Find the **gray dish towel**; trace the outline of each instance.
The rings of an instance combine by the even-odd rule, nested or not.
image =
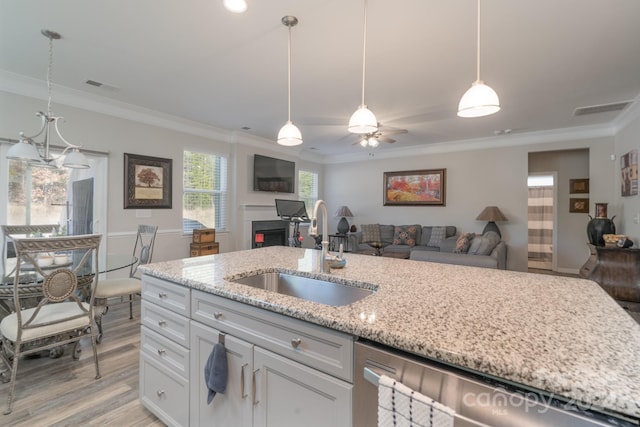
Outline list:
[[[220,343],[215,344],[204,368],[204,376],[208,389],[207,403],[210,404],[217,393],[224,393],[227,384],[228,374],[228,369],[226,351],[224,345]]]

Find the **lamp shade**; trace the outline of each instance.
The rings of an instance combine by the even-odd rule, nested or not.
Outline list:
[[[87,157],[76,148],[75,148],[67,154],[64,159],[62,164],[64,167],[76,169],[84,169],[91,168]]]
[[[40,162],[41,158],[36,147],[32,144],[31,144],[26,140],[21,140],[9,148],[6,156],[8,159],[24,161],[33,162]]]
[[[459,103],[457,116],[465,118],[469,118],[480,117],[493,114],[500,110],[499,99],[497,93],[490,87],[481,80],[473,81],[471,88],[466,91]]]
[[[507,221],[507,219],[504,215],[499,209],[498,207],[494,206],[488,206],[483,209],[483,211],[477,216],[476,220],[489,221]]]
[[[340,206],[336,212],[335,215],[337,217],[353,217],[353,215],[349,208],[346,206]]]
[[[353,133],[360,134],[375,133],[378,129],[378,125],[377,120],[374,114],[368,109],[366,105],[361,105],[353,114],[350,119],[348,127],[348,131]]]
[[[278,134],[277,141],[278,145],[289,146],[294,146],[299,145],[303,143],[302,136],[300,131],[291,121],[287,121],[287,122],[280,130]]]

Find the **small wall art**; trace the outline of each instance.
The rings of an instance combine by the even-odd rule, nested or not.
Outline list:
[[[172,160],[168,159],[132,154],[124,153],[124,209],[167,208],[172,208]]]
[[[621,196],[625,197],[638,195],[638,154],[637,150],[632,150],[622,156],[621,157]]]
[[[589,193],[589,179],[570,179],[570,194],[580,194]]]
[[[572,213],[589,213],[589,198],[570,198],[570,207],[569,212]]]

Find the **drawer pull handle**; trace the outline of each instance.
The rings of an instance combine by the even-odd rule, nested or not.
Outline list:
[[[248,396],[245,392],[245,367],[249,366],[247,362],[246,364],[242,365],[241,370],[240,380],[241,384],[241,399],[243,399],[247,397]]]
[[[221,312],[215,312],[214,314],[214,318],[216,319],[220,319],[223,315],[223,313]]]
[[[167,322],[164,320],[159,320],[158,323],[158,325],[162,327],[162,326],[166,326]]]
[[[163,390],[158,390],[157,392],[157,396],[160,397],[162,397],[165,393],[165,391]]]
[[[257,370],[253,371],[252,380],[252,390],[253,400],[252,402],[254,406],[258,404],[260,400],[256,400],[256,375],[259,370],[258,368]]]
[[[164,349],[157,349],[158,356],[159,355],[161,355],[166,354],[166,350]]]
[[[297,349],[298,347],[301,343],[301,339],[299,338],[294,338],[291,340],[291,344],[294,349]]]
[[[160,292],[158,295],[160,299],[167,298],[167,294],[163,292]]]

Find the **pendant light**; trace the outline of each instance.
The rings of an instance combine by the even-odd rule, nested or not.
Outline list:
[[[25,136],[24,132],[19,132],[20,140],[7,151],[7,158],[13,160],[26,161],[30,163],[43,166],[56,167],[56,161],[60,157],[54,157],[50,151],[50,138],[54,131],[58,136],[66,145],[61,155],[66,154],[62,162],[62,166],[70,168],[85,169],[90,167],[89,162],[85,155],[79,151],[79,146],[70,143],[62,136],[57,123],[64,117],[53,116],[51,109],[52,98],[51,71],[53,63],[53,41],[61,38],[60,34],[56,32],[48,30],[41,30],[42,34],[49,39],[49,59],[46,78],[48,93],[47,113],[37,112],[35,115],[41,118],[41,128],[39,132],[32,136]],[[44,139],[41,143],[33,140],[44,133]],[[41,153],[39,149],[40,145],[43,148]]]
[[[362,79],[362,97],[361,104],[357,110],[353,114],[350,119],[348,127],[348,131],[353,133],[360,134],[375,133],[378,129],[378,123],[374,114],[367,107],[364,100],[365,88],[366,62],[366,46],[367,24],[367,0],[364,0],[364,19],[363,42],[363,56]]]
[[[460,100],[457,114],[459,117],[470,118],[486,116],[496,113],[500,110],[499,99],[495,91],[480,79],[480,4],[481,0],[478,0],[477,33],[477,72],[476,81],[473,82],[471,88],[467,90]]]
[[[224,0],[223,3],[226,9],[234,13],[242,13],[246,11],[247,9],[247,4],[245,0]]]
[[[286,146],[295,146],[303,143],[302,136],[300,130],[295,126],[291,120],[291,28],[298,24],[298,19],[293,16],[285,16],[280,20],[284,25],[288,27],[288,108],[288,121],[280,130],[278,134],[277,143]]]

